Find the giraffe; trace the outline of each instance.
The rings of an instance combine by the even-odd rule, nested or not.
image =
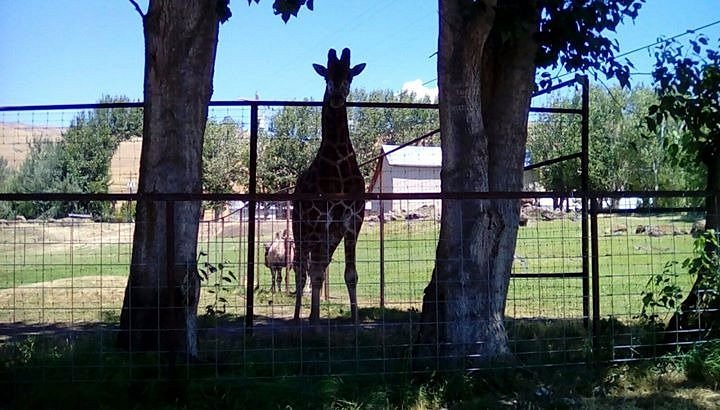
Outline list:
[[[356,267],[355,253],[356,241],[364,218],[364,200],[321,200],[323,194],[347,194],[362,195],[365,191],[365,185],[349,135],[346,105],[352,79],[363,71],[365,63],[350,67],[350,49],[344,48],[339,60],[334,49],[329,49],[327,67],[313,63],[314,70],[327,81],[322,108],[322,141],[316,156],[307,169],[298,176],[294,193],[306,196],[293,200],[292,226],[295,243],[294,265],[296,274],[296,301],[294,319],[299,321],[303,289],[308,275],[311,282],[311,303],[310,322],[316,325],[319,321],[320,290],[325,279],[325,272],[340,241],[344,239],[345,261],[344,279],[349,293],[352,322],[358,322],[356,288],[358,277]]]

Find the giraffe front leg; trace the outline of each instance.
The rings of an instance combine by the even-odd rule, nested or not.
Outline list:
[[[346,266],[344,278],[348,291],[350,303],[351,319],[352,323],[358,323],[358,318],[357,294],[356,292],[358,277],[357,271],[353,268],[351,269]]]
[[[348,291],[350,302],[351,320],[354,324],[358,322],[358,317],[357,294],[356,292],[358,279],[358,275],[356,267],[356,256],[355,252],[356,244],[356,236],[354,235],[347,234],[344,239],[345,247],[345,267],[344,278]]]
[[[316,262],[311,264],[310,270],[311,290],[311,310],[309,319],[312,325],[317,325],[320,317],[320,295],[324,281],[325,271],[328,263]]]

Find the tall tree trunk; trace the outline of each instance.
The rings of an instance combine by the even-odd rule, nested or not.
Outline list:
[[[218,0],[150,0],[147,14],[143,17],[145,42],[144,109],[143,141],[140,164],[139,194],[185,193],[201,193],[202,148],[209,103],[212,92],[212,82],[219,27]],[[197,239],[201,205],[199,201],[160,201],[141,198],[138,202],[133,243],[132,261],[121,314],[121,329],[118,340],[119,346],[135,351],[151,350],[188,351],[193,356],[197,356],[195,323],[199,293],[199,277],[197,271]]]
[[[443,164],[441,178],[442,192],[488,192],[521,191],[530,100],[534,84],[535,45],[532,36],[536,29],[536,7],[526,1],[498,0],[496,9],[493,1],[475,3],[461,0],[440,0],[440,33],[438,47],[438,75]],[[464,200],[444,200],[435,269],[424,296],[421,325],[415,352],[416,365],[438,367],[462,367],[493,359],[508,358],[509,351],[504,324],[504,313],[519,220],[519,200]],[[528,22],[509,29],[504,23],[511,13],[529,14]],[[503,35],[510,29],[514,31],[512,36]]]
[[[701,287],[704,280],[703,273],[700,272],[687,296],[680,305],[680,313],[673,316],[666,327],[666,341],[670,346],[675,342],[680,342],[699,339],[696,330],[703,333],[712,332],[716,335],[720,333],[720,297],[715,297],[710,300],[709,306],[699,306],[700,300],[699,296],[702,291]],[[714,195],[707,197],[705,201],[706,231],[711,229],[720,233],[720,162],[712,154],[702,159],[707,170],[706,190]],[[720,252],[712,243],[708,242],[705,248],[706,254],[716,254]]]

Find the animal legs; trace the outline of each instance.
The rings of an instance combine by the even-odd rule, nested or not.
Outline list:
[[[279,292],[281,291],[282,275],[282,268],[278,267],[272,267],[271,270],[271,279],[272,283],[271,288],[271,292],[274,293],[276,292],[276,282],[277,284],[277,291]]]
[[[290,267],[285,267],[285,281],[286,293],[290,292],[289,291],[289,283]]]
[[[300,320],[300,313],[302,302],[303,291],[304,291],[307,274],[308,260],[308,253],[304,251],[302,247],[298,245],[294,257],[294,267],[296,279],[296,299],[294,315],[295,320]]]
[[[344,238],[345,254],[345,267],[344,278],[348,291],[350,301],[351,319],[353,323],[357,323],[358,317],[357,295],[356,290],[358,279],[358,275],[356,267],[356,239],[357,237],[355,233],[347,233]]]
[[[327,267],[329,264],[329,256],[327,247],[323,246],[319,246],[312,252],[309,273],[311,284],[311,310],[309,319],[312,324],[317,324],[319,320],[320,295],[325,278],[325,274]]]

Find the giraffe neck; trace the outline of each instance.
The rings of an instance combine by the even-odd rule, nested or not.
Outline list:
[[[338,108],[332,108],[326,100],[323,105],[322,110],[322,140],[320,148],[323,158],[341,161],[346,159],[351,156],[354,156],[354,150],[349,135],[347,115],[346,107],[344,105]]]

